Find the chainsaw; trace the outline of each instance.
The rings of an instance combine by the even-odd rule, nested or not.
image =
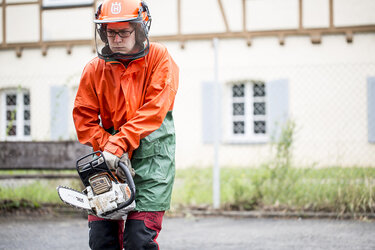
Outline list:
[[[119,219],[126,219],[127,213],[135,208],[135,194],[136,190],[132,176],[128,168],[124,163],[120,161],[118,166],[125,173],[126,179],[125,183],[121,183],[113,172],[107,166],[104,156],[101,151],[97,151],[84,156],[76,161],[76,168],[82,182],[85,187],[82,192],[63,186],[58,186],[57,191],[60,198],[63,202],[77,208],[86,210],[92,214],[102,218],[118,220]]]

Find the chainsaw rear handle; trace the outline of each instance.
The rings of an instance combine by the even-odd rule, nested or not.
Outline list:
[[[132,177],[130,170],[128,168],[123,162],[119,161],[118,166],[122,169],[125,174],[129,188],[130,188],[131,194],[130,198],[125,202],[121,204],[115,209],[109,212],[103,213],[102,216],[106,216],[112,213],[128,206],[135,200],[135,196],[136,190],[133,178]]]
[[[108,173],[116,184],[118,183],[117,179],[115,177],[109,169],[105,161],[105,157],[101,151],[96,151],[88,154],[80,158],[76,161],[76,168],[83,183],[86,187],[90,185],[88,180],[90,176],[94,173],[99,173],[104,172]]]

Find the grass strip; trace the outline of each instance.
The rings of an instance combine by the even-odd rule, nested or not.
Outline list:
[[[320,169],[274,168],[264,167],[250,169],[228,168],[221,169],[221,203],[223,208],[238,210],[270,209],[277,210],[304,211],[323,211],[339,213],[375,213],[375,168],[340,168],[336,167]],[[190,169],[178,170],[172,200],[174,206],[183,205],[201,206],[212,205],[212,169],[204,169],[194,168]]]
[[[258,168],[243,168],[229,167],[221,169],[221,203],[223,209],[234,210],[249,210],[260,209],[302,211],[319,211],[334,212],[339,214],[346,213],[375,213],[375,168],[362,168],[358,167],[346,168],[335,167],[318,169],[308,168],[276,167],[263,166]],[[181,206],[212,206],[212,168],[190,168],[177,170],[172,198],[172,207]],[[14,201],[13,205],[21,204],[28,204],[23,201],[27,200],[33,206],[44,203],[62,204],[55,189],[59,185],[64,185],[72,187],[78,190],[82,190],[79,180],[18,180],[9,185],[0,184],[0,200]],[[41,173],[36,171],[31,173]]]

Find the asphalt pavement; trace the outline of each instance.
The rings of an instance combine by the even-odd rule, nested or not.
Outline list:
[[[163,222],[163,229],[158,239],[161,250],[172,250],[187,249],[191,250],[212,249],[267,249],[274,250],[283,249],[306,249],[375,250],[375,221],[313,219],[241,218],[217,217],[191,217],[181,218],[165,218]],[[87,221],[81,217],[61,217],[35,216],[9,217],[0,217],[0,250],[7,249],[11,250],[20,249],[54,249],[88,249],[88,232]]]

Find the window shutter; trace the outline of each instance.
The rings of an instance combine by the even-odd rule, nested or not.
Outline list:
[[[266,83],[266,91],[268,111],[268,128],[269,134],[271,139],[277,141],[281,133],[281,129],[288,120],[289,100],[288,79],[281,79],[279,80],[271,81]]]
[[[214,142],[214,134],[215,130],[213,129],[215,125],[214,108],[215,108],[214,103],[215,105],[215,87],[214,82],[203,82],[202,85],[202,135],[203,143],[209,144]]]
[[[65,140],[69,138],[68,125],[69,114],[68,110],[69,104],[69,92],[67,86],[52,86],[50,90],[51,104],[51,110],[50,108],[51,116],[51,140]]]
[[[368,114],[368,142],[373,143],[375,143],[375,77],[369,77],[367,80],[367,94]]]

